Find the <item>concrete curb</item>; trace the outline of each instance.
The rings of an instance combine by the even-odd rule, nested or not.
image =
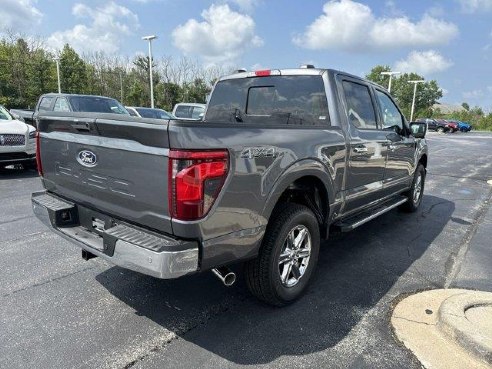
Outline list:
[[[455,340],[462,346],[487,362],[492,364],[492,332],[488,332],[484,329],[485,321],[487,315],[477,319],[471,320],[467,317],[467,312],[475,308],[489,308],[492,312],[492,293],[475,291],[471,291],[451,296],[443,302],[439,309],[439,315],[437,324],[438,328]]]
[[[395,306],[391,317],[391,321],[396,338],[408,348],[417,358],[425,368],[448,369],[461,369],[465,368],[484,369],[492,369],[492,293],[459,289],[438,289],[421,292],[407,297]]]

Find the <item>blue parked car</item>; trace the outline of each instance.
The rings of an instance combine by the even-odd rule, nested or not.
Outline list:
[[[471,131],[472,127],[469,123],[456,120],[447,120],[450,122],[457,124],[459,132],[467,132]]]

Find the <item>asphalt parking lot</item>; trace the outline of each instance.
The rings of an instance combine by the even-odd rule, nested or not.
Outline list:
[[[492,291],[492,209],[492,186],[486,182],[492,178],[492,133],[440,134],[429,133],[430,155],[424,200],[418,212],[410,215],[394,210],[348,234],[338,235],[324,244],[316,274],[308,292],[301,300],[286,308],[276,309],[261,304],[249,295],[242,279],[227,289],[210,273],[168,281],[158,280],[113,266],[99,259],[83,261],[79,249],[51,233],[32,215],[30,193],[42,188],[36,172],[13,169],[0,171],[0,367],[11,368],[235,368],[239,367],[296,368],[420,368],[420,363],[394,339],[389,323],[392,305],[407,294],[426,289],[457,287]]]

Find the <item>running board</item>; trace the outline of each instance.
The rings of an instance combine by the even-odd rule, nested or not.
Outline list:
[[[342,232],[347,232],[352,230],[387,212],[404,203],[409,199],[405,197],[400,196],[396,198],[387,201],[382,204],[361,213],[334,223],[334,226],[338,228]]]

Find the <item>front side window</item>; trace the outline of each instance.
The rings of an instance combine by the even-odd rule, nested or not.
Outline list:
[[[106,113],[112,113],[128,115],[130,114],[127,111],[120,103],[113,99],[91,96],[70,96],[70,102],[75,112],[83,112]]]
[[[343,81],[343,90],[345,95],[346,105],[346,111],[350,124],[359,129],[377,129],[376,118],[375,112],[370,93],[369,88],[365,85],[349,81]]]
[[[295,75],[291,76],[275,76],[242,78],[219,81],[212,94],[204,121],[217,122],[275,124],[320,125],[329,125],[328,105],[322,76],[316,75]]]
[[[403,119],[398,109],[391,99],[384,93],[376,89],[376,95],[380,109],[382,114],[383,122],[382,121],[383,127],[381,128],[388,130],[393,130],[400,135],[403,131]]]

